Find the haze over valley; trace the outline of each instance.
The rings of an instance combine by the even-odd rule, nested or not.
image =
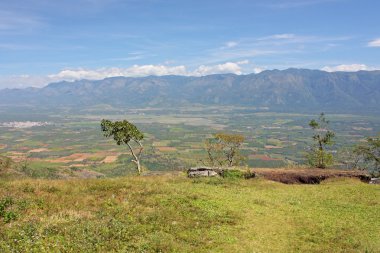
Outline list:
[[[73,82],[63,82],[53,83],[41,88],[7,89],[0,91],[0,104],[4,106],[33,106],[58,108],[62,106],[76,107],[93,106],[99,104],[121,107],[129,107],[134,108],[152,106],[158,107],[169,106],[189,106],[193,104],[208,105],[219,105],[246,106],[264,108],[271,111],[298,112],[312,111],[317,112],[323,111],[353,113],[379,113],[380,101],[380,71],[340,72],[327,72],[315,70],[299,69],[288,69],[286,70],[270,70],[255,74],[246,75],[224,74],[218,74],[199,77],[183,76],[116,77],[95,81],[87,80],[80,80]]]

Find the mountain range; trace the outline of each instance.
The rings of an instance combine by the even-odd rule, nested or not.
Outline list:
[[[162,106],[187,106],[192,104],[213,105],[228,105],[252,107],[266,107],[274,111],[314,111],[379,113],[380,103],[380,71],[336,72],[327,72],[318,70],[300,69],[289,69],[285,70],[269,70],[256,74],[241,75],[227,74],[218,74],[199,77],[189,76],[159,76],[137,77],[114,77],[101,80],[80,80],[72,82],[64,81],[50,84],[42,88],[10,89],[4,89],[0,91],[0,105],[22,105],[42,107],[83,107],[101,104],[108,104],[112,106],[129,107]]]

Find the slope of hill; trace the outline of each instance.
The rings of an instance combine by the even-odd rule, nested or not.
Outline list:
[[[114,106],[138,107],[145,106],[174,106],[193,104],[216,105],[229,105],[263,107],[267,107],[271,110],[280,111],[319,111],[350,112],[377,112],[380,105],[380,71],[338,72],[330,73],[318,70],[296,69],[281,70],[269,70],[256,74],[244,75],[222,74],[199,77],[173,76],[153,76],[137,78],[123,77],[115,77],[97,81],[83,80],[72,82],[65,82],[53,83],[43,88],[13,89],[0,90],[0,105],[25,105],[57,107],[62,106],[74,107],[79,106],[89,106],[99,104],[108,104]]]
[[[378,218],[380,203],[379,186],[366,184],[354,179],[342,179],[324,182],[320,185],[286,185],[260,179],[196,179],[192,180],[179,176],[165,176],[137,177],[95,180],[36,180],[0,181],[0,252],[7,252],[380,252],[380,223]]]

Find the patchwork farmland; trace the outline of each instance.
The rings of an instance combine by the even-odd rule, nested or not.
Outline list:
[[[126,119],[136,124],[145,133],[144,143],[143,166],[152,171],[182,170],[201,163],[205,159],[204,140],[213,134],[222,131],[238,133],[244,135],[246,139],[241,152],[247,157],[246,164],[250,167],[280,167],[305,163],[305,152],[311,143],[311,131],[308,127],[308,121],[317,115],[303,114],[275,113],[240,107],[195,107],[191,109],[146,108],[138,109],[113,109],[109,111],[92,111],[88,109],[74,113],[62,111],[51,113],[42,113],[2,112],[4,116],[0,121],[0,149],[1,153],[17,162],[23,163],[31,170],[30,174],[37,177],[45,174],[40,172],[48,170],[52,177],[90,177],[119,176],[133,173],[133,165],[129,162],[131,158],[126,147],[116,145],[113,141],[103,137],[100,130],[100,120],[106,118],[111,120]],[[372,116],[342,115],[327,115],[331,120],[331,127],[337,134],[337,140],[333,150],[339,158],[341,151],[380,131],[380,118]],[[20,118],[25,120],[17,122]]]

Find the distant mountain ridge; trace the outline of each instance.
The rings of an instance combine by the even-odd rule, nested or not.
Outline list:
[[[107,78],[103,80],[81,80],[73,82],[60,82],[50,84],[43,88],[5,89],[0,91],[0,105],[25,105],[55,107],[66,106],[90,106],[98,104],[108,104],[114,106],[132,107],[153,106],[180,106],[193,104],[214,105],[226,105],[266,107],[276,111],[309,111],[366,112],[380,112],[380,71],[338,72],[326,72],[317,70],[299,69],[288,69],[286,70],[269,70],[256,74],[243,75],[225,74],[218,74],[199,77],[179,76],[117,77]]]

